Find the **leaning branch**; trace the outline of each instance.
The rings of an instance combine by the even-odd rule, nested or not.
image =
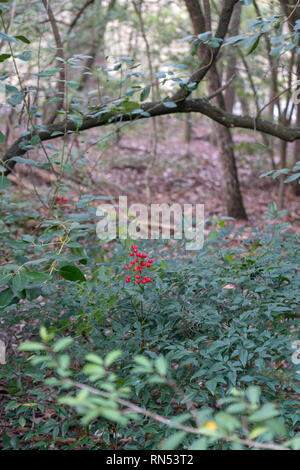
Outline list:
[[[121,114],[115,114],[108,112],[104,109],[99,111],[95,114],[87,115],[83,118],[82,124],[78,127],[75,122],[70,120],[61,122],[45,127],[28,132],[15,141],[5,154],[2,160],[2,164],[6,169],[6,174],[10,174],[16,163],[13,157],[22,156],[30,149],[30,141],[33,136],[38,136],[40,141],[45,141],[61,137],[66,131],[68,134],[120,122],[128,122],[158,116],[173,114],[194,112],[199,113],[229,128],[240,128],[258,131],[281,139],[288,142],[292,142],[300,139],[300,128],[287,127],[265,119],[231,114],[213,105],[206,99],[190,99],[176,104],[176,106],[171,108],[164,105],[163,101],[158,101],[146,103],[141,106],[143,113],[134,116],[130,113]]]
[[[207,48],[203,56],[203,59],[199,67],[191,76],[188,83],[195,83],[198,85],[204,78],[208,72],[215,62],[224,39],[227,33],[229,25],[232,15],[234,7],[238,0],[225,0],[220,16],[218,26],[214,36],[220,40],[218,47],[214,48]],[[193,91],[186,88],[188,87],[179,89],[169,100],[176,102],[184,101],[191,93]]]

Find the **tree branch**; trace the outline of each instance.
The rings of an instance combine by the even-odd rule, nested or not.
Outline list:
[[[10,173],[16,163],[12,158],[24,155],[28,150],[28,144],[32,136],[37,135],[41,141],[49,140],[61,137],[65,132],[70,133],[81,131],[118,122],[128,122],[152,117],[172,114],[193,112],[200,113],[225,126],[231,128],[240,128],[254,130],[273,136],[288,142],[292,142],[300,139],[300,127],[294,128],[288,126],[284,126],[265,119],[231,114],[211,104],[205,99],[189,99],[176,104],[176,108],[165,107],[162,101],[149,102],[141,105],[141,109],[148,114],[146,115],[140,114],[134,117],[131,113],[119,114],[115,114],[101,110],[94,114],[86,115],[83,119],[82,125],[78,127],[73,121],[61,122],[27,133],[16,140],[3,157],[2,164],[6,169],[6,174]]]
[[[73,20],[70,25],[68,30],[68,34],[70,34],[72,30],[78,21],[81,16],[88,7],[90,5],[94,3],[94,0],[87,0],[83,6],[82,6]]]
[[[218,47],[214,48],[206,48],[206,49],[203,55],[203,59],[199,67],[191,76],[189,80],[189,84],[195,82],[197,85],[201,82],[215,62],[224,39],[227,33],[234,7],[238,0],[225,0],[220,16],[218,26],[214,37],[221,39]],[[184,100],[191,94],[192,90],[190,90],[186,87],[178,90],[170,99],[170,101],[179,102]]]

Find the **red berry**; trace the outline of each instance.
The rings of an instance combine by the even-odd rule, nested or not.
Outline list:
[[[128,266],[125,266],[124,269],[127,270],[128,270]]]
[[[134,253],[130,253],[130,256],[134,256]]]
[[[138,249],[137,251],[137,248],[134,248],[134,252],[137,253]]]
[[[148,258],[146,257],[149,255],[145,254],[143,256],[144,258]]]
[[[130,279],[126,279],[126,283],[130,283]]]
[[[151,263],[154,261],[151,259],[149,259],[148,262]]]
[[[145,279],[141,282],[144,284],[146,284],[147,281]]]
[[[140,279],[142,277],[140,275],[136,275],[136,279]]]
[[[141,284],[139,283],[142,281],[138,280],[136,282],[137,284]]]
[[[147,266],[148,268],[151,267],[151,263],[148,263]]]
[[[145,266],[148,264],[146,262],[142,262],[142,265]]]
[[[139,261],[137,257],[135,260],[135,262],[138,262]]]

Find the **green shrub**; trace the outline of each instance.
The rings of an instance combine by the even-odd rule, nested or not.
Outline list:
[[[9,229],[10,224],[18,224],[11,212],[9,221],[3,217],[3,251],[15,255],[1,270],[2,325],[8,329],[22,331],[16,335],[19,343],[27,339],[34,343],[22,345],[23,351],[30,350],[34,355],[29,362],[26,353],[11,355],[7,364],[1,367],[0,373],[11,396],[6,403],[6,414],[12,426],[21,426],[24,434],[22,444],[8,433],[4,435],[5,448],[48,448],[53,445],[63,448],[73,447],[142,449],[173,448],[179,447],[225,449],[252,446],[254,441],[263,447],[283,445],[298,449],[300,440],[295,437],[299,422],[297,366],[292,359],[294,342],[298,337],[299,297],[299,238],[286,230],[286,225],[271,224],[264,229],[235,231],[221,222],[210,233],[201,252],[187,254],[179,242],[143,242],[144,247],[154,260],[151,270],[152,282],[144,286],[125,282],[124,264],[128,261],[128,249],[132,242],[102,244],[93,236],[92,211],[85,216],[77,212],[64,219],[45,220],[43,233],[23,236],[16,242]],[[40,323],[42,340],[36,344]]]

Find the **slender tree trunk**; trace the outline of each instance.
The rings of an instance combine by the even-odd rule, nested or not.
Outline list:
[[[292,33],[295,24],[300,18],[300,8],[298,0],[291,0],[288,2],[284,0],[279,0],[283,11],[288,19],[288,25]],[[294,163],[300,160],[300,142],[295,140],[294,149],[294,153],[293,157]],[[292,183],[293,191],[296,196],[300,196],[300,186],[297,180]],[[297,105],[296,127],[300,126],[300,104]],[[300,81],[300,60],[298,56],[297,61],[297,80]],[[298,47],[300,44],[300,39],[298,42]]]
[[[231,133],[230,129],[214,122],[213,127],[217,142],[219,160],[221,165],[222,171],[223,199],[226,206],[226,212],[228,216],[240,219],[248,219],[245,210],[240,189]],[[186,6],[190,16],[195,35],[201,34],[206,30],[211,30],[209,1],[204,1],[205,18],[198,0],[185,0]],[[209,93],[211,94],[221,87],[221,83],[216,65],[214,64],[211,68],[207,76]],[[225,102],[223,94],[219,93],[214,100],[217,106],[225,111]],[[203,48],[199,48],[199,55],[201,59],[203,52]]]
[[[298,160],[299,162],[300,158],[300,142],[296,141],[294,145],[293,164],[295,165]],[[298,180],[297,180],[292,183],[293,192],[296,196],[300,196],[300,185]],[[297,106],[296,127],[300,127],[300,103],[298,103]],[[297,62],[297,79],[299,83],[300,81],[300,59],[298,55]],[[298,45],[300,48],[300,40],[299,38]]]
[[[246,211],[244,207],[239,183],[233,144],[232,135],[230,129],[214,122],[213,127],[216,137],[220,162],[222,170],[223,190],[223,198],[226,205],[227,213],[228,216],[240,219],[247,219]],[[216,65],[214,65],[208,75],[208,83],[209,93],[212,93],[221,87]],[[216,105],[222,109],[225,109],[225,103],[223,95],[219,94],[215,99]]]
[[[88,57],[86,60],[84,68],[81,77],[78,89],[79,91],[83,90],[90,76],[90,73],[85,73],[90,71],[93,67],[97,57],[98,52],[104,47],[103,42],[104,44],[104,38],[107,25],[109,21],[111,11],[112,11],[116,4],[116,0],[110,0],[109,5],[108,3],[107,9],[100,26],[97,29],[97,31],[93,31],[93,35],[92,44],[88,53]]]
[[[279,208],[282,209],[284,208],[284,204],[285,194],[286,185],[284,182],[285,178],[286,180],[286,175],[282,174],[284,175],[280,175],[279,184],[279,192],[278,194]],[[280,143],[280,165],[281,169],[286,167],[287,153],[287,149],[288,143],[285,141],[281,140]]]
[[[240,23],[241,17],[241,4],[240,2],[235,5],[230,25],[229,34],[231,36],[235,36],[239,34]],[[227,69],[226,74],[226,83],[236,72],[236,68],[237,58],[236,51],[229,48],[229,57]],[[226,111],[232,113],[235,100],[235,90],[232,84],[226,89],[225,96],[225,103]]]

